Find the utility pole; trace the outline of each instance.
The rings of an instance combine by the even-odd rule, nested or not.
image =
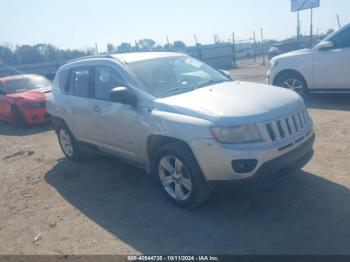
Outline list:
[[[214,43],[215,45],[218,41],[218,38],[216,34],[214,34],[213,38],[214,36]]]
[[[341,26],[339,14],[337,14],[338,27],[341,28]]]
[[[256,35],[254,30],[253,32],[253,46],[254,58],[255,64],[257,62],[256,57]]]
[[[97,43],[95,43],[95,49],[96,55],[99,55]]]
[[[311,8],[311,17],[310,32],[310,46],[312,49],[313,45],[313,8]]]
[[[264,67],[266,63],[265,58],[265,54],[264,41],[263,32],[263,28],[261,28],[261,37],[262,45],[263,59],[262,64]]]
[[[233,60],[233,66],[235,69],[236,65],[236,51],[235,38],[235,34],[233,31],[232,36],[232,46],[233,58],[232,56]]]
[[[298,41],[300,38],[300,29],[301,31],[300,22],[300,11],[298,11],[297,14],[297,37]]]
[[[195,33],[194,35],[194,39],[196,47],[198,44],[197,37]]]
[[[166,38],[168,49],[170,49],[170,45],[169,38],[167,35]]]

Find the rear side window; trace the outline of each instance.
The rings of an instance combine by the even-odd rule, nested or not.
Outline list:
[[[71,74],[71,82],[70,93],[74,95],[74,96],[85,97],[89,97],[90,95],[90,90],[92,89],[93,81],[93,69],[90,67],[79,67],[81,68],[76,68],[72,69]]]
[[[114,69],[110,67],[106,66],[97,66],[95,72],[95,98],[105,100],[109,100],[110,91],[114,88],[117,87],[125,85],[124,81],[118,72]]]
[[[70,72],[69,70],[65,70],[65,71],[60,72],[59,79],[59,87],[62,91],[64,93],[68,94],[69,92],[69,80]]]

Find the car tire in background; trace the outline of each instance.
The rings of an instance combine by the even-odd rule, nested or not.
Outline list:
[[[19,108],[15,105],[13,105],[11,111],[12,109],[12,113],[15,120],[15,125],[18,127],[23,128],[27,126],[27,123],[25,118],[23,114]]]
[[[304,78],[299,73],[295,72],[286,72],[279,76],[275,83],[277,86],[292,90],[296,92],[300,95],[306,100],[309,96],[308,87],[306,82]]]
[[[178,143],[173,142],[163,146],[156,154],[153,165],[154,167],[154,171],[158,179],[163,192],[168,199],[174,204],[181,207],[190,208],[196,208],[203,204],[208,198],[210,194],[210,188],[200,169],[194,156],[190,149],[183,145]]]
[[[77,161],[81,159],[83,153],[78,143],[69,129],[66,125],[62,125],[56,129],[57,134],[58,138],[59,144],[64,154],[68,159],[73,161]]]

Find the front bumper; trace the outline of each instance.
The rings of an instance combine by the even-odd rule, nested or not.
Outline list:
[[[311,159],[313,155],[313,146],[315,139],[315,133],[310,138],[301,145],[288,153],[279,157],[269,161],[263,164],[255,174],[255,175],[247,179],[234,181],[209,181],[210,185],[214,188],[219,188],[236,186],[251,187],[259,187],[269,185],[274,183],[287,176],[296,170],[303,168]]]
[[[34,124],[45,123],[51,121],[51,115],[47,113],[45,109],[21,109],[24,111],[22,111],[27,123],[30,124]]]
[[[269,175],[274,175],[280,171],[291,166],[299,160],[304,158],[311,153],[315,139],[315,134],[310,132],[301,138],[303,139],[298,138],[297,137],[293,145],[286,148],[276,147],[272,145],[257,149],[257,148],[253,146],[249,148],[245,147],[237,148],[218,144],[214,141],[196,141],[191,144],[192,149],[197,159],[197,161],[205,177],[209,183],[224,182],[229,182],[246,181],[260,177],[269,177]],[[257,166],[250,173],[239,173],[235,172],[232,166],[232,161],[239,159],[257,159]]]

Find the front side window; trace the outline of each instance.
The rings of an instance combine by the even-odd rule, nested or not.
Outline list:
[[[7,93],[10,94],[18,93],[27,91],[32,90],[44,88],[46,89],[51,88],[51,84],[50,81],[43,77],[39,76],[32,76],[28,77],[25,77],[17,79],[10,80],[6,82],[6,85]]]
[[[90,95],[90,91],[92,87],[92,81],[93,83],[92,76],[92,72],[93,72],[92,68],[88,67],[80,67],[82,68],[77,68],[73,69],[71,74],[72,76],[72,89],[73,95],[81,97],[89,97]]]
[[[105,100],[109,100],[109,96],[112,89],[116,87],[122,86],[126,85],[125,84],[122,78],[118,72],[112,68],[107,66],[97,66],[95,72],[95,98]]]
[[[334,36],[331,40],[333,43],[335,48],[349,48],[350,46],[350,27],[347,28]]]
[[[208,65],[191,57],[185,56],[176,56],[135,62],[129,64],[130,67],[151,94],[156,97],[164,97],[190,91],[199,88],[213,84],[227,81],[231,81],[230,79]]]

